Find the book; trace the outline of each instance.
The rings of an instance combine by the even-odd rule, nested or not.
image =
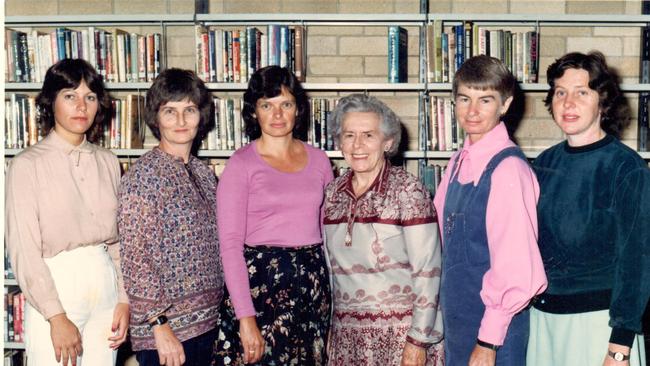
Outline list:
[[[405,28],[398,26],[390,26],[388,30],[388,83],[403,83],[408,82],[408,34]]]
[[[306,56],[307,54],[305,49],[306,44],[304,43],[306,39],[306,28],[303,26],[294,26],[295,31],[294,35],[294,39],[295,49],[294,48],[295,56],[294,73],[297,79],[302,82],[305,82],[306,78],[306,62],[307,64]]]

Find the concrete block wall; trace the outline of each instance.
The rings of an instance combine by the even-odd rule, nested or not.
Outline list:
[[[383,26],[315,26],[308,28],[308,59],[307,82],[385,82],[387,73],[387,28]],[[640,27],[598,26],[546,26],[541,28],[540,55],[540,82],[545,82],[545,69],[558,57],[567,52],[597,49],[605,54],[610,65],[616,68],[625,83],[639,82]],[[544,1],[514,0],[429,0],[429,13],[581,14],[640,14],[641,2],[637,0],[590,1],[584,0],[548,0]],[[209,12],[214,13],[335,13],[419,13],[419,0],[209,0]],[[31,0],[5,0],[5,15],[92,14],[156,14],[193,13],[195,0]],[[542,101],[544,93],[530,92],[525,94],[526,104],[525,117],[515,135],[522,147],[529,149],[542,149],[562,139],[562,134],[554,125]],[[194,69],[194,42],[193,27],[180,25],[167,27],[167,64],[171,66]],[[418,102],[417,93],[387,92],[371,92],[387,102],[402,117],[409,133],[409,149],[417,149]],[[418,55],[419,33],[417,27],[407,27],[409,34],[409,82],[418,82]],[[624,132],[623,141],[636,148],[636,122]],[[627,93],[635,117],[638,98],[636,93]],[[150,27],[130,27],[133,31],[150,32]],[[338,93],[314,93],[314,96],[336,95]]]

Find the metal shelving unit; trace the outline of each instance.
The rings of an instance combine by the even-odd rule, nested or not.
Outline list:
[[[232,26],[270,24],[268,23],[299,24],[307,26],[384,26],[396,24],[406,26],[416,26],[422,28],[435,20],[441,20],[446,23],[469,21],[479,25],[527,26],[536,28],[562,26],[643,26],[650,21],[650,15],[619,15],[545,14],[476,14],[472,13],[384,14],[286,13],[282,14],[268,13],[247,14],[211,14],[99,15],[5,16],[5,27],[28,27],[83,26],[89,25],[100,26],[122,26],[127,25],[150,26],[159,26],[164,34],[167,26],[202,24]],[[420,104],[424,93],[446,93],[451,91],[451,83],[427,83],[422,81],[417,83],[303,83],[304,88],[309,91],[330,91],[334,92],[357,91],[365,92],[373,91],[420,92]],[[403,157],[407,159],[449,159],[451,152],[443,151],[406,151]],[[136,83],[106,83],[107,89],[118,91],[132,91],[145,92],[151,85],[147,81]],[[205,83],[209,90],[223,92],[238,92],[246,89],[246,83]],[[5,83],[5,91],[40,91],[41,83]],[[650,84],[632,83],[621,85],[622,90],[629,93],[650,92]],[[544,92],[548,90],[548,85],[543,83],[520,83],[523,92]],[[232,151],[200,151],[199,156],[207,158],[228,158]],[[113,151],[120,157],[140,157],[147,149],[129,150],[118,149]],[[21,150],[5,148],[5,156],[13,156]],[[328,151],[328,156],[332,158],[341,158],[340,152]],[[420,63],[424,56],[422,38],[420,34]],[[537,157],[538,152],[528,150],[527,157],[532,158]],[[640,155],[646,160],[650,160],[650,153],[641,151]]]

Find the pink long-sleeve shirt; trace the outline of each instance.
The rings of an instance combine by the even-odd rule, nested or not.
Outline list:
[[[513,316],[527,306],[531,298],[545,290],[547,283],[542,261],[537,244],[537,219],[536,206],[539,195],[539,186],[533,170],[527,163],[516,157],[508,157],[501,162],[493,172],[486,213],[486,225],[490,262],[490,267],[483,277],[480,295],[485,306],[485,310],[477,336],[483,341],[502,346],[509,325]],[[449,162],[455,161],[460,156],[458,164],[458,179],[461,184],[472,182],[476,185],[490,160],[501,150],[515,145],[509,138],[505,125],[501,122],[477,142],[473,144],[467,138],[462,150],[456,153]],[[444,214],[445,199],[452,171],[451,166],[447,169],[433,201],[438,213]],[[444,252],[445,239],[441,232]]]
[[[257,152],[255,141],[236,151],[229,160],[219,182],[217,190],[217,212],[220,246],[226,284],[238,319],[256,314],[250,294],[248,271],[243,255],[244,243],[250,246],[261,245],[296,247],[322,242],[322,229],[321,208],[324,197],[324,188],[334,178],[329,160],[324,152],[304,143],[308,156],[308,163],[301,171],[293,173],[281,172],[268,165]]]

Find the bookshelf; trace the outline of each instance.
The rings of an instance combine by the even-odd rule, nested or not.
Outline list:
[[[320,27],[386,27],[393,25],[423,29],[437,20],[446,25],[462,24],[465,20],[484,27],[526,27],[535,29],[543,35],[544,29],[552,27],[642,27],[650,22],[650,15],[607,15],[557,14],[500,14],[460,13],[393,14],[286,13],[261,13],[257,14],[222,14],[100,15],[6,16],[5,28],[32,29],[59,27],[78,27],[93,26],[111,28],[141,26],[158,28],[163,36],[163,52],[166,48],[167,38],[170,27],[180,26],[191,27],[196,24],[208,26],[258,26],[270,24],[299,25],[309,28]],[[422,104],[422,96],[431,93],[449,94],[452,83],[427,82],[422,67],[427,63],[426,38],[421,32],[409,32],[409,40],[418,38],[420,70],[416,78],[411,73],[408,83],[355,82],[341,81],[329,82],[311,81],[311,75],[307,75],[307,81],[303,84],[306,90],[335,97],[348,92],[360,92],[397,95],[410,92],[418,95],[419,110],[417,120],[418,131],[409,131],[412,136],[420,136],[426,108]],[[446,159],[452,154],[447,151],[424,151],[419,137],[415,148],[412,143],[403,155],[404,159]],[[132,92],[143,94],[150,87],[150,82],[110,82],[106,84],[108,91],[116,93]],[[245,90],[246,83],[210,83],[205,84],[213,93],[236,93]],[[40,89],[40,83],[5,83],[5,91],[35,93]],[[650,91],[650,84],[628,82],[621,85],[624,92],[634,94]],[[526,94],[542,93],[548,89],[548,84],[540,83],[520,83],[521,90]],[[227,158],[231,152],[222,150],[201,151],[200,156],[208,158]],[[114,150],[120,157],[137,157],[143,153],[139,150]],[[17,153],[16,149],[8,149],[4,155],[11,157]],[[327,155],[337,159],[341,154],[331,151]],[[526,154],[533,159],[536,155],[536,151],[530,151]],[[167,66],[167,58],[164,52],[161,63]],[[645,159],[650,159],[647,153],[641,153]]]

